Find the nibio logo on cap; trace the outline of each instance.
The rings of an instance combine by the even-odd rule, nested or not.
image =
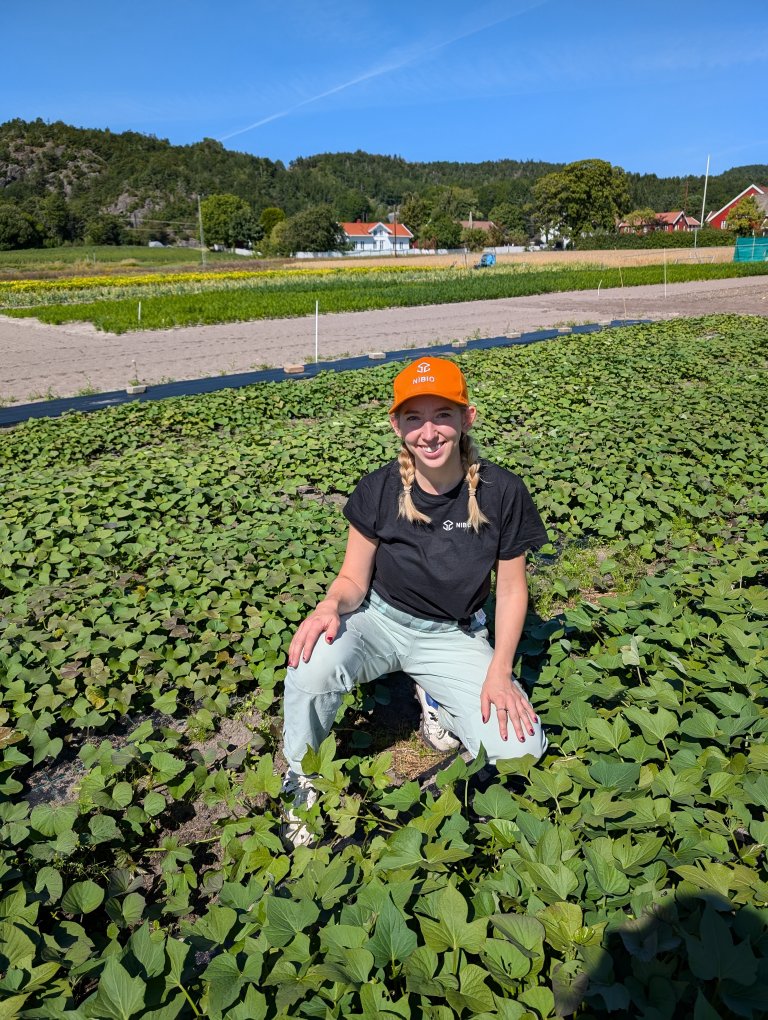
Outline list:
[[[416,372],[420,373],[413,377],[413,384],[427,383],[426,382],[434,383],[436,381],[434,375],[427,374],[430,370],[430,362],[420,362],[416,367]]]
[[[411,397],[422,397],[428,395],[442,397],[449,401],[465,407],[469,405],[466,382],[460,369],[454,362],[439,357],[412,363],[401,371],[394,380],[394,399],[389,413],[393,413]]]

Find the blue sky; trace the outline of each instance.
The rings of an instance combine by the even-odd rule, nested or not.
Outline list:
[[[28,0],[24,2],[3,3],[4,52],[0,68],[0,122],[11,118],[61,120],[76,126],[140,131],[183,145],[211,136],[232,149],[284,161],[317,153],[360,149],[420,161],[443,160],[529,159],[565,162],[592,157],[605,159],[630,171],[664,175],[703,174],[710,153],[712,174],[745,164],[768,163],[768,131],[762,99],[768,77],[768,4],[683,0],[420,0],[380,2],[341,0],[161,0],[118,3],[113,0]]]

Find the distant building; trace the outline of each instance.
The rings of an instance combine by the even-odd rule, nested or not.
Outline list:
[[[496,226],[494,222],[489,220],[476,220],[471,219],[459,221],[463,229],[477,229],[482,230],[487,233]]]
[[[618,225],[619,233],[644,235],[654,232],[690,232],[701,226],[697,219],[680,210],[667,212],[656,213],[653,218],[643,222],[633,222],[621,221]]]
[[[707,226],[716,229],[728,229],[728,215],[731,209],[744,198],[750,196],[754,197],[758,206],[765,213],[761,228],[761,233],[766,233],[768,229],[768,185],[759,186],[752,183],[720,209],[707,215],[705,222]]]
[[[357,221],[340,223],[348,241],[353,246],[352,253],[368,253],[375,254],[405,252],[409,250],[413,236],[411,232],[404,224],[398,223],[368,222]]]

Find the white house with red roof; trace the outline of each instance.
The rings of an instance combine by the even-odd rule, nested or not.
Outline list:
[[[764,232],[768,225],[768,185],[759,186],[755,184],[751,184],[720,209],[707,215],[705,222],[707,226],[717,229],[728,229],[728,215],[731,209],[745,197],[753,196],[765,215],[762,226]]]
[[[352,253],[365,254],[389,254],[409,251],[413,236],[411,232],[405,225],[400,223],[368,222],[357,221],[355,222],[344,222],[340,225],[352,247]]]

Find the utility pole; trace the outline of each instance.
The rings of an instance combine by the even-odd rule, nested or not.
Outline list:
[[[700,230],[704,228],[704,221],[706,198],[710,161],[710,154],[707,158],[702,206],[700,226]],[[694,229],[694,252],[697,248],[697,242],[698,230]]]
[[[201,201],[199,193],[197,199],[199,233],[201,248],[201,263],[204,268],[206,265],[205,244],[201,208]]]
[[[710,161],[710,155],[708,155],[706,167],[704,189],[702,205],[701,222],[702,229],[704,226],[704,222],[706,199]]]

